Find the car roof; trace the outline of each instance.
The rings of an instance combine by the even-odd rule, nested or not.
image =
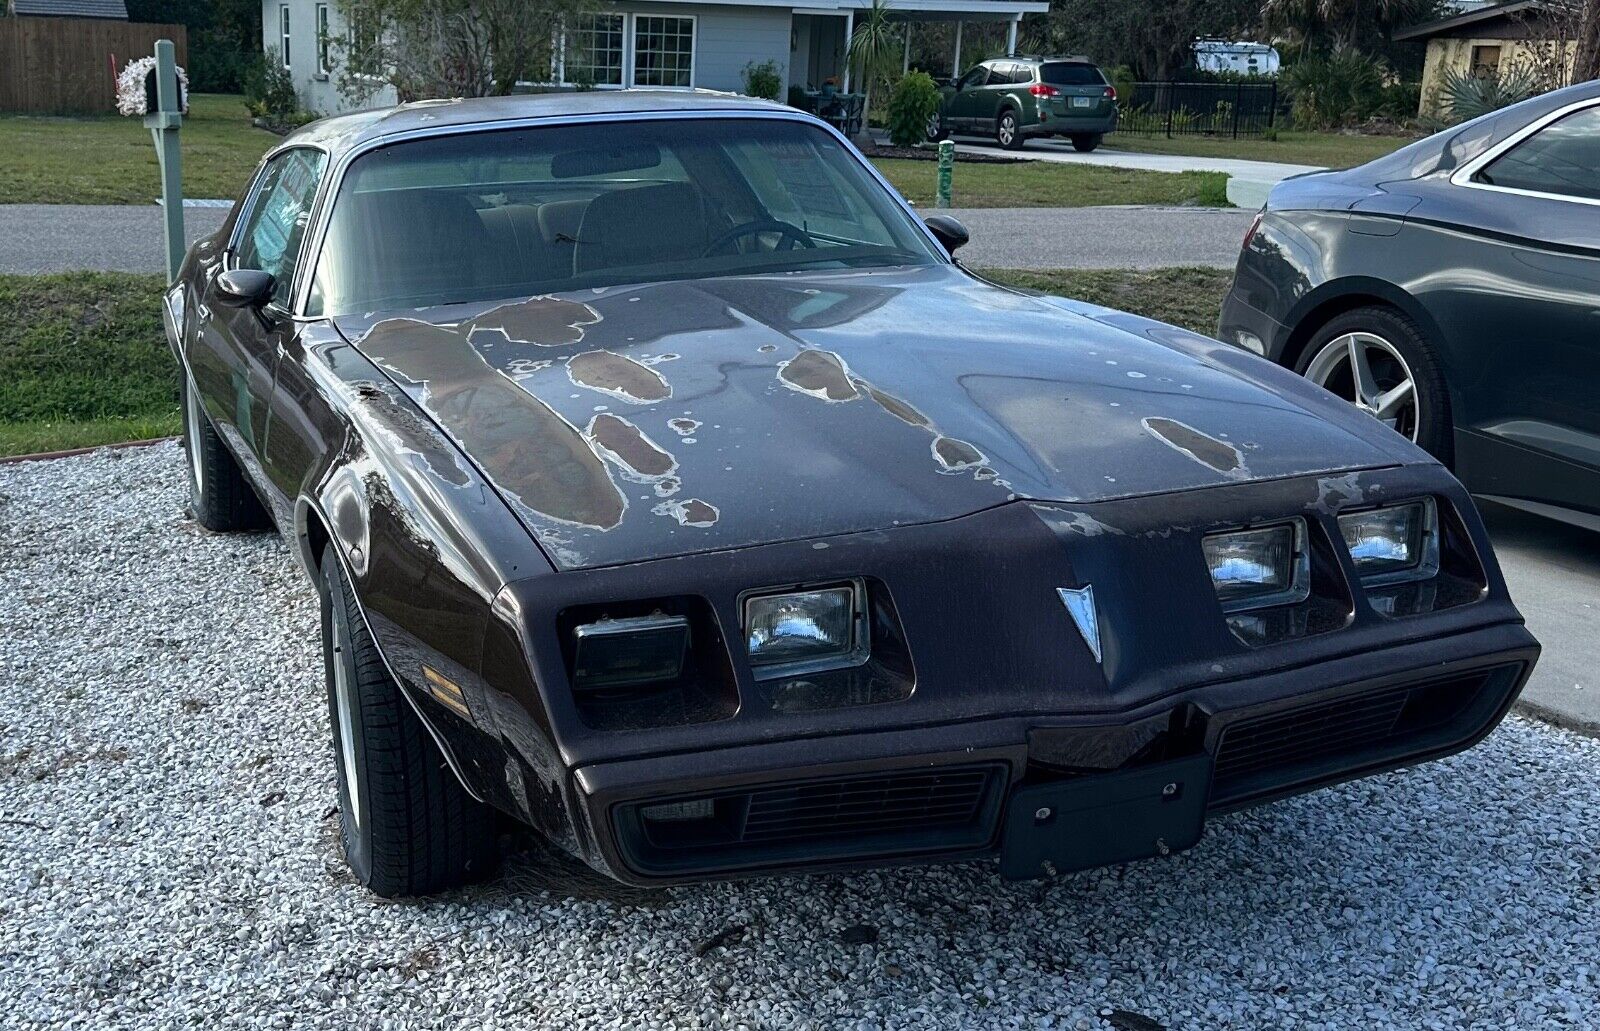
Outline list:
[[[545,118],[601,117],[664,112],[764,112],[781,111],[804,117],[801,112],[778,103],[722,92],[706,90],[642,90],[627,89],[553,92],[492,97],[420,101],[391,107],[359,111],[318,120],[291,133],[281,146],[312,145],[328,150],[334,157],[380,138],[421,130]]]
[[[1008,57],[993,58],[993,61],[1008,61],[1033,64],[1052,63],[1070,63],[1093,64],[1089,57],[1082,55],[1057,56],[1019,55]]]

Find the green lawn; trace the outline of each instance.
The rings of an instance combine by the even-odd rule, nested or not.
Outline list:
[[[0,203],[63,203],[150,204],[159,196],[159,172],[151,136],[138,117],[106,116],[77,118],[0,115]],[[252,126],[239,95],[194,94],[181,133],[185,195],[192,198],[234,198],[263,153],[279,138]]]
[[[159,316],[160,277],[115,273],[74,273],[43,276],[0,275],[0,456],[69,449],[176,434],[180,428],[175,365],[165,342]],[[1213,332],[1221,299],[1232,274],[1224,269],[1172,268],[1152,270],[979,270],[982,276],[1009,285],[1077,298],[1141,314],[1207,334]]]
[[[952,206],[960,208],[995,207],[1073,207],[1133,204],[1227,206],[1225,174],[1208,172],[1166,173],[1108,167],[1034,161],[1021,164],[955,163],[952,180]],[[906,159],[879,159],[875,163],[885,176],[912,204],[932,206],[937,186],[937,162]]]
[[[1104,149],[1146,153],[1244,159],[1342,168],[1355,166],[1387,154],[1413,141],[1410,137],[1368,135],[1325,132],[1280,131],[1276,140],[1215,138],[1200,136],[1165,137],[1113,134],[1106,137],[1103,144]]]
[[[176,367],[164,338],[158,307],[162,281],[159,277],[114,273],[75,273],[43,276],[0,275],[0,455],[32,453],[170,435],[179,429]]]

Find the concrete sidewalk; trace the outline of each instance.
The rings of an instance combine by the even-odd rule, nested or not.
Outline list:
[[[1234,177],[1275,183],[1291,176],[1322,170],[1320,166],[1226,158],[1143,153],[1103,149],[1088,153],[1078,153],[1069,142],[1052,139],[1030,140],[1022,151],[1009,151],[973,138],[955,137],[958,151],[1024,158],[1060,163],[1094,165],[1175,173],[1198,171],[1220,172]],[[1137,143],[1124,140],[1132,147]]]

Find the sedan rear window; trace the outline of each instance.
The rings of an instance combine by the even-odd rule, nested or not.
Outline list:
[[[1053,62],[1040,65],[1041,81],[1048,84],[1063,86],[1092,86],[1105,85],[1106,81],[1096,66],[1080,62]]]
[[[794,121],[728,118],[577,125],[442,135],[387,146],[353,161],[339,189],[314,279],[308,314],[336,315],[642,282],[812,269],[920,265],[944,261],[910,215],[837,139],[816,126]]]

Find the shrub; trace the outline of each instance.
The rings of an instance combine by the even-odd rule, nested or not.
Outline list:
[[[804,87],[797,84],[789,87],[787,93],[787,104],[792,107],[804,110],[809,109],[812,105]]]
[[[927,72],[915,71],[907,74],[897,83],[891,95],[889,106],[888,125],[891,142],[897,146],[913,146],[925,139],[929,122],[939,110],[942,98],[937,86]]]
[[[1137,80],[1134,72],[1128,65],[1122,64],[1114,67],[1106,74],[1117,94],[1119,104],[1126,107],[1131,104]]]
[[[759,63],[751,62],[745,65],[742,72],[744,91],[748,96],[777,101],[782,89],[782,79],[775,61],[767,60]]]
[[[1406,121],[1417,117],[1421,99],[1421,84],[1416,82],[1396,82],[1385,86],[1377,109],[1374,113],[1386,118],[1397,121]]]
[[[1336,128],[1366,119],[1378,109],[1384,98],[1384,67],[1379,60],[1351,49],[1341,49],[1325,56],[1321,55],[1304,58],[1282,74],[1281,81],[1292,97],[1295,128],[1321,130]]]
[[[1446,115],[1453,121],[1459,122],[1471,119],[1528,98],[1538,92],[1537,77],[1530,68],[1519,65],[1502,68],[1495,74],[1481,78],[1453,69],[1447,69],[1440,82],[1441,105]]]
[[[264,55],[258,55],[245,75],[244,88],[245,105],[253,116],[283,120],[299,111],[300,105],[289,70],[285,68],[276,48],[269,48]]]

